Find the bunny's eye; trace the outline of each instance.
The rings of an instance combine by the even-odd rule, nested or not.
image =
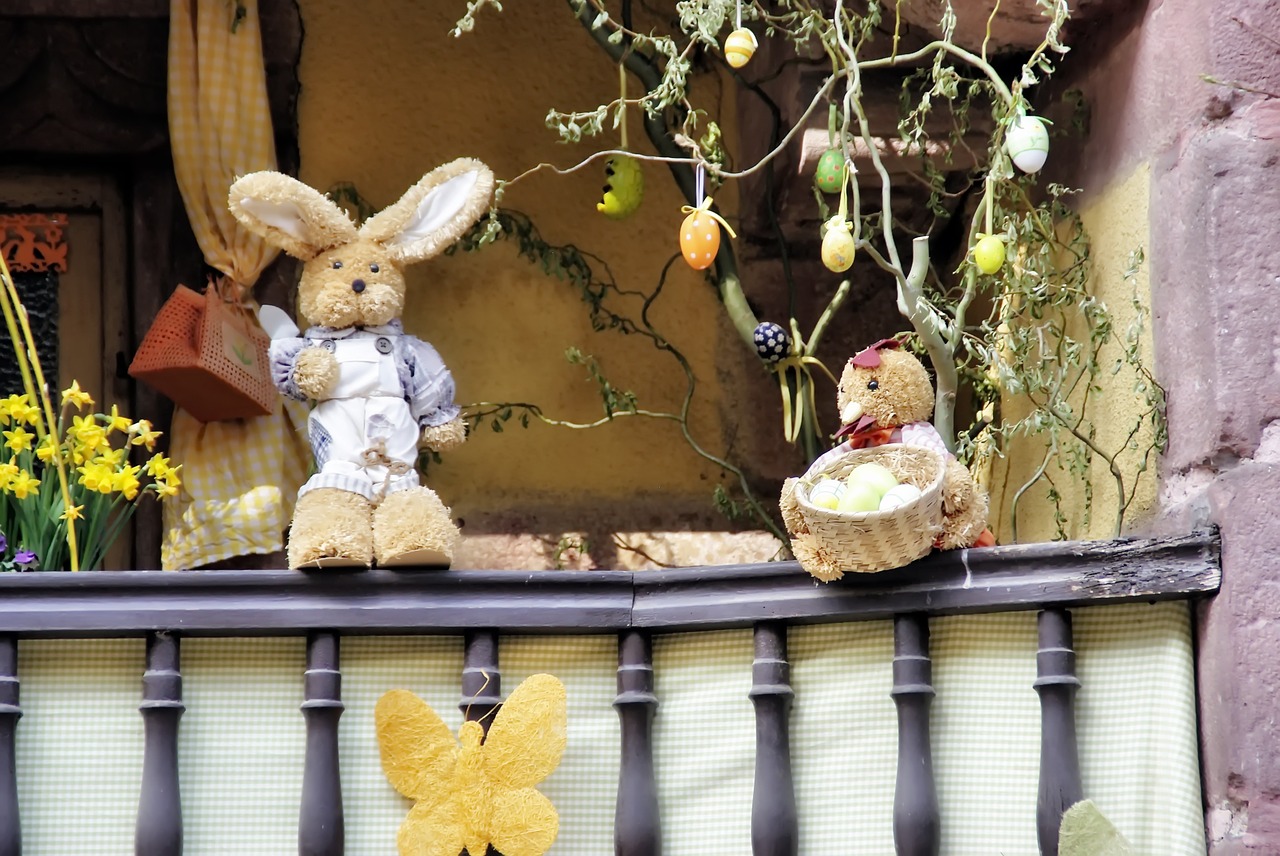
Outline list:
[[[376,263],[371,263],[369,267],[372,273],[379,273],[379,265]]]
[[[879,387],[878,381],[874,379],[869,381],[867,385],[867,389],[872,390],[877,390]]]
[[[343,265],[342,261],[336,259],[332,264],[333,269],[342,269]]]

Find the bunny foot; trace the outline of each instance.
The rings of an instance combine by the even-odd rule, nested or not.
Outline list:
[[[369,567],[373,553],[370,504],[363,496],[347,491],[330,488],[321,488],[307,492],[297,502],[288,543],[288,563],[291,568]]]
[[[440,567],[447,568],[450,564],[459,533],[452,520],[450,511],[430,488],[419,486],[414,488],[390,493],[373,512],[373,544],[375,560],[380,567],[401,566]]]

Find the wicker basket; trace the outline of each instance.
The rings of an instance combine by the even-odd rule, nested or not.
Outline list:
[[[928,448],[898,444],[888,445],[850,451],[841,456],[820,458],[796,484],[795,495],[803,525],[825,558],[845,571],[868,573],[899,567],[927,555],[942,527],[942,485],[946,464],[943,454]],[[923,494],[918,498],[893,510],[860,513],[840,512],[813,505],[809,500],[809,490],[824,478],[844,479],[855,467],[866,463],[877,463],[886,467],[903,483],[913,484]]]
[[[224,299],[218,287],[212,283],[203,294],[181,285],[162,306],[130,365],[129,374],[159,391],[203,423],[270,414],[278,395],[270,376],[267,353],[269,338],[245,308]]]

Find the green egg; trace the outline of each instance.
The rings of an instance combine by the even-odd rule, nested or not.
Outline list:
[[[844,176],[844,155],[839,149],[829,149],[820,156],[816,169],[816,182],[822,191],[829,194],[839,193]]]

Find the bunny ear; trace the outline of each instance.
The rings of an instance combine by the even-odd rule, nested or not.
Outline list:
[[[360,236],[382,244],[400,264],[422,261],[438,254],[451,245],[478,220],[489,203],[493,187],[493,176],[489,168],[477,160],[464,158],[450,162],[430,172],[404,194],[398,202],[366,221],[360,230]]]
[[[246,229],[295,258],[309,260],[325,250],[354,240],[357,236],[356,228],[344,211],[321,193],[291,177],[278,172],[264,171],[250,174],[236,180],[229,189],[228,204],[231,212]]]

